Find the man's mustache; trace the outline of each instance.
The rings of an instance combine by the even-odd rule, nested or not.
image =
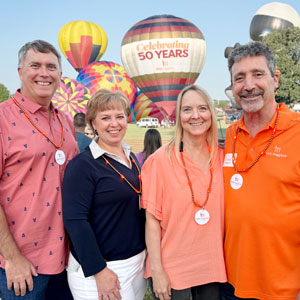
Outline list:
[[[262,96],[264,95],[264,91],[259,89],[255,89],[255,90],[248,91],[244,91],[240,93],[239,92],[239,97],[252,96]]]

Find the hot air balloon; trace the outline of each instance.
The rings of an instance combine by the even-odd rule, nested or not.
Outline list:
[[[133,81],[149,99],[158,106],[164,108],[170,117],[175,108],[178,94],[185,86],[194,83],[199,75],[202,69],[206,55],[206,43],[201,32],[195,25],[188,21],[171,15],[158,15],[150,17],[135,24],[125,35],[122,41],[121,54],[123,64],[125,69]]]
[[[262,6],[262,7],[257,10],[251,22],[250,27],[250,36],[252,40],[257,41],[261,41],[267,34],[275,31],[279,31],[293,26],[300,27],[300,18],[296,10],[287,4],[277,2],[273,2]]]
[[[76,70],[79,71],[86,66],[91,63],[99,60],[103,55],[107,47],[107,36],[104,30],[98,25],[94,23],[86,21],[74,21],[64,25],[60,30],[58,36],[58,40],[59,46],[62,52],[67,59]]]
[[[224,91],[229,100],[230,100],[231,104],[232,107],[237,109],[241,109],[241,107],[237,104],[233,95],[233,94],[231,86],[229,86],[224,90],[226,91]]]
[[[91,94],[93,94],[101,88],[105,88],[113,91],[115,90],[119,90],[125,94],[131,103],[135,100],[137,91],[135,85],[126,72],[123,67],[113,62],[102,61],[100,62],[95,62],[89,65],[85,68],[80,71],[76,79],[80,82],[90,90]]]
[[[77,80],[66,77],[62,77],[60,84],[54,95],[52,99],[53,104],[59,109],[63,111],[72,119],[76,113],[81,112],[86,113],[86,107],[87,103],[90,98],[90,93],[89,89],[82,84],[77,81]]]
[[[142,118],[148,117],[152,117],[157,118],[160,122],[164,119],[164,115],[154,102],[152,102],[147,96],[142,93],[140,93],[132,104],[131,107],[131,112],[129,117],[128,120],[129,123],[135,123],[141,119]]]

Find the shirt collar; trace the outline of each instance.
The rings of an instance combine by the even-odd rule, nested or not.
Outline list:
[[[279,103],[279,117],[277,126],[277,130],[284,130],[288,128],[290,126],[291,122],[291,112],[288,108],[284,103]],[[264,127],[260,130],[260,132],[268,129],[271,128],[273,129],[275,126],[277,115],[275,112],[270,122]],[[244,120],[244,113],[241,118],[238,122],[238,127],[241,127],[239,128],[248,132],[248,130],[245,125]],[[300,113],[299,116],[296,113],[293,119],[300,119]]]
[[[21,106],[23,108],[33,114],[37,112],[39,110],[44,111],[42,110],[46,110],[44,107],[35,102],[34,102],[28,98],[27,98],[20,93],[20,90],[17,90],[14,96],[14,97]],[[55,108],[52,102],[50,102],[50,110],[52,113],[55,109]]]
[[[97,144],[98,138],[99,137],[97,137],[93,139],[89,146],[90,149],[92,154],[93,158],[96,159],[105,154],[107,154],[111,157],[115,157],[119,159],[120,158],[116,155],[107,151],[100,147],[98,143]],[[127,158],[130,160],[129,158],[130,158],[131,149],[129,145],[123,142],[122,141],[121,145]]]

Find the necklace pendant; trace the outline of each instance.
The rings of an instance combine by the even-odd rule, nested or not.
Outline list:
[[[233,175],[230,180],[230,184],[232,188],[233,189],[237,190],[241,188],[243,184],[243,178],[241,174],[237,173]]]
[[[197,211],[195,215],[195,219],[196,223],[200,225],[204,225],[208,223],[210,218],[210,215],[208,211],[203,208],[201,208],[201,209]]]
[[[65,163],[66,159],[65,153],[61,150],[57,150],[55,154],[55,160],[57,164],[62,165]]]

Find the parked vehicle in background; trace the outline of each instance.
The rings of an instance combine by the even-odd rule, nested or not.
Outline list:
[[[154,128],[158,128],[159,126],[159,122],[157,118],[142,118],[137,122],[137,126],[139,127]]]

